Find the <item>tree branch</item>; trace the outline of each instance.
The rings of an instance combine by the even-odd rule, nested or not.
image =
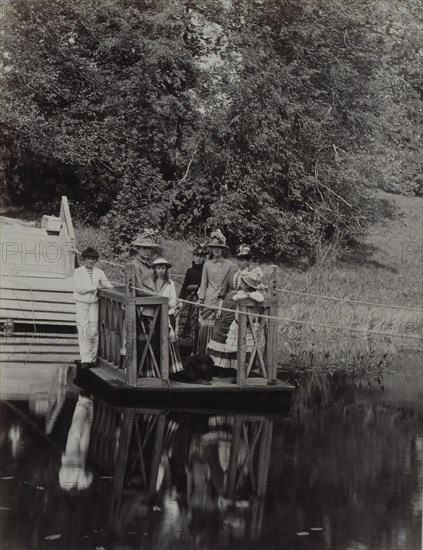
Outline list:
[[[347,202],[347,201],[329,187],[325,184],[320,181],[315,180],[318,186],[321,185],[330,192],[334,195],[340,200],[348,206],[353,209],[356,209],[356,207]]]
[[[183,177],[176,183],[180,184],[184,181],[185,181],[187,177],[192,163],[194,159],[195,155],[197,151],[196,150],[193,154],[193,155],[189,162],[185,173]]]

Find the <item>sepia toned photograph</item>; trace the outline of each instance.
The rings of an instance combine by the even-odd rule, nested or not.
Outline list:
[[[0,550],[423,550],[423,0],[0,0]]]

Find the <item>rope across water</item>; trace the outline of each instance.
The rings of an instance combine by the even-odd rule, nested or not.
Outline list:
[[[403,333],[376,331],[369,329],[364,329],[353,327],[348,327],[336,325],[330,325],[322,323],[316,323],[309,321],[296,320],[279,316],[272,316],[255,313],[255,317],[264,318],[270,320],[274,320],[281,323],[287,323],[320,327],[332,330],[338,330],[355,332],[368,334],[372,334],[380,336],[398,337],[405,338],[422,342],[422,337],[410,335]],[[198,307],[214,310],[226,311],[233,313],[233,309],[201,304],[189,300],[179,299],[179,302],[194,305]],[[129,287],[140,291],[152,296],[158,296],[156,294],[134,286]],[[247,312],[239,312],[237,313],[247,314]]]

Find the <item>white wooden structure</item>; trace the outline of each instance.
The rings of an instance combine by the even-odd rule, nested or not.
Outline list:
[[[75,264],[75,236],[67,198],[62,196],[60,215],[61,225],[59,232],[52,232],[44,228],[36,228],[34,224],[0,216],[1,256],[0,287],[0,320],[2,331],[0,337],[0,361],[8,363],[72,363],[78,353],[78,346],[76,332],[75,307],[72,296],[73,288],[72,278]]]

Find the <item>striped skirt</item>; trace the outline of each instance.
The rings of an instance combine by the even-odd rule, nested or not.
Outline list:
[[[215,312],[210,310],[205,310],[204,314],[200,314],[198,322],[198,337],[196,353],[199,354],[203,354],[207,353],[207,348],[208,344],[212,337],[214,331],[215,323]]]
[[[160,370],[160,337],[157,325],[153,332],[150,344],[151,349],[154,355],[154,361],[150,350],[148,350],[141,370],[140,362],[146,345],[146,335],[142,333],[138,333],[137,349],[138,371],[138,377],[158,377],[156,370]],[[179,350],[174,331],[172,326],[169,327],[169,373],[176,373],[183,370],[183,365],[181,359]],[[140,316],[140,319],[144,324],[146,332],[148,333],[150,327],[151,319],[145,316]]]

